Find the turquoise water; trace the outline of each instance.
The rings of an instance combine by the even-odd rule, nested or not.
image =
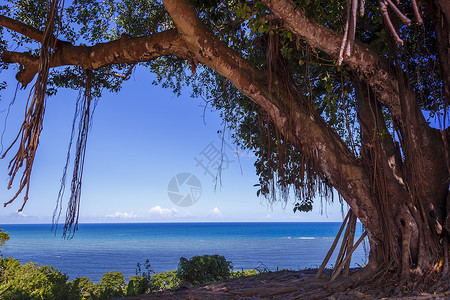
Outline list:
[[[235,269],[248,269],[266,266],[269,270],[287,269],[315,268],[320,265],[331,245],[340,227],[340,223],[134,223],[130,224],[80,224],[78,231],[72,240],[63,240],[60,233],[56,235],[51,231],[51,225],[43,224],[35,225],[23,224],[17,225],[5,224],[0,227],[10,234],[11,239],[1,251],[3,257],[13,256],[23,262],[32,261],[42,264],[52,265],[73,279],[83,275],[94,281],[99,281],[102,274],[112,270],[123,272],[126,278],[135,274],[136,263],[149,259],[153,270],[159,272],[176,269],[180,257],[188,258],[196,255],[211,254],[224,255],[227,259],[232,261]],[[360,246],[355,252],[352,261],[353,265],[363,263],[365,259],[365,250]],[[358,227],[356,234],[360,236],[362,228]],[[335,255],[329,262],[334,263]]]

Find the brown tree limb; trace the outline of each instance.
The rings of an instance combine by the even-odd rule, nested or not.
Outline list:
[[[391,7],[391,8],[394,12],[399,18],[402,22],[404,24],[408,26],[412,25],[411,24],[411,20],[403,14],[391,0],[383,0],[387,2],[389,7]],[[379,1],[382,2],[384,1]]]
[[[351,56],[351,53],[355,39],[356,29],[357,7],[358,9],[358,0],[351,0],[351,15],[347,17],[350,17],[349,30],[348,41],[347,45],[346,54],[347,56]]]
[[[380,0],[379,2],[380,10],[384,20],[384,22],[388,28],[395,40],[398,44],[403,45],[403,41],[398,35],[393,25],[388,12],[387,6],[384,0]]]
[[[173,29],[143,37],[135,38],[123,36],[118,40],[105,43],[100,43],[93,46],[74,46],[70,44],[65,44],[56,50],[52,57],[50,64],[51,68],[62,66],[73,65],[79,66],[87,70],[94,70],[107,65],[124,63],[129,64],[148,61],[166,55],[174,55],[181,58],[189,59],[192,55],[187,48],[177,31]],[[6,51],[0,54],[0,58],[3,62],[10,63],[18,63],[24,66],[24,70],[17,74],[16,78],[25,86],[32,80],[37,72],[39,64],[39,58],[30,54]]]
[[[420,14],[417,4],[416,0],[411,0],[413,11],[416,18],[417,22],[418,25],[422,25],[423,24],[423,20]]]
[[[6,16],[0,15],[0,26],[2,26],[9,29],[26,36],[38,42],[42,42],[44,33],[41,31],[33,27],[16,20],[13,19]]]
[[[38,71],[39,63],[39,57],[28,53],[23,53],[10,51],[6,51],[0,54],[0,60],[7,63],[18,63],[25,67],[16,74],[16,79],[21,83],[24,88],[31,82]]]
[[[337,65],[341,65],[344,58],[344,55],[347,55],[344,52],[347,47],[348,43],[349,27],[350,21],[351,5],[350,1],[347,1],[347,17],[346,22],[344,28],[344,33],[341,44],[339,52],[337,61]]]
[[[360,1],[359,6],[359,12],[360,16],[364,16],[365,12],[365,0],[358,0]]]
[[[0,15],[0,26],[2,26],[9,29],[21,34],[38,42],[42,43],[44,38],[44,32],[33,27],[16,20],[13,19],[6,16]],[[70,43],[54,38],[53,39],[56,40],[56,48],[64,44],[68,44]]]

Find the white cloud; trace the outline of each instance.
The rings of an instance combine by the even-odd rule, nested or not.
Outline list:
[[[179,211],[175,208],[170,209],[164,208],[163,208],[160,206],[153,206],[149,211],[150,214],[154,216],[166,217],[170,217],[175,216],[178,212]]]
[[[192,215],[188,212],[183,212],[174,207],[170,209],[166,208],[162,208],[160,205],[152,207],[149,211],[149,212],[152,217],[161,218],[183,218],[192,217]]]
[[[218,207],[214,207],[216,208],[211,209],[209,213],[209,216],[211,217],[220,218],[224,216],[222,214]]]
[[[115,218],[128,219],[135,218],[138,216],[133,213],[121,212],[117,212],[111,215],[107,215],[104,217],[109,218]]]
[[[271,215],[269,214],[268,214],[263,218],[267,219],[271,219]]]
[[[8,216],[8,217],[15,218],[25,218],[30,216],[27,215],[22,212],[11,212]]]

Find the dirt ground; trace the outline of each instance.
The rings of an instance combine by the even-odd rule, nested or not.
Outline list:
[[[142,296],[123,298],[128,300],[135,299],[309,299],[397,299],[401,297],[383,297],[383,291],[374,289],[367,292],[360,292],[364,289],[352,289],[336,292],[329,287],[329,276],[325,275],[323,279],[314,279],[316,270],[306,270],[302,271],[278,271],[240,278],[231,279],[221,282],[189,288],[184,288],[174,291],[164,291]],[[403,295],[401,299],[412,299],[416,300],[429,299],[450,299],[450,293],[433,294],[416,292],[409,294]]]

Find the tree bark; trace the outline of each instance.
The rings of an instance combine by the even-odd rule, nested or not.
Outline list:
[[[105,43],[100,43],[93,46],[74,46],[69,43],[60,43],[58,48],[55,52],[50,63],[51,68],[70,65],[79,66],[84,69],[93,70],[113,64],[119,64],[123,63],[130,64],[141,62],[149,61],[162,56],[168,56],[172,55],[183,59],[192,60],[194,56],[189,50],[176,30],[173,29],[153,34],[149,36],[134,38],[124,35],[118,40]],[[24,66],[24,70],[19,72],[16,77],[19,82],[24,86],[28,85],[33,79],[37,72],[39,64],[39,57],[24,53],[5,51],[0,57],[3,62],[10,63],[18,63]],[[4,26],[8,28],[14,28],[5,24]],[[35,34],[31,35],[34,39]]]
[[[436,38],[438,46],[439,54],[439,58],[440,66],[444,89],[444,93],[447,101],[447,105],[450,105],[450,29],[450,2],[446,0],[429,0],[428,4],[431,8],[429,13],[432,17],[436,34]]]

